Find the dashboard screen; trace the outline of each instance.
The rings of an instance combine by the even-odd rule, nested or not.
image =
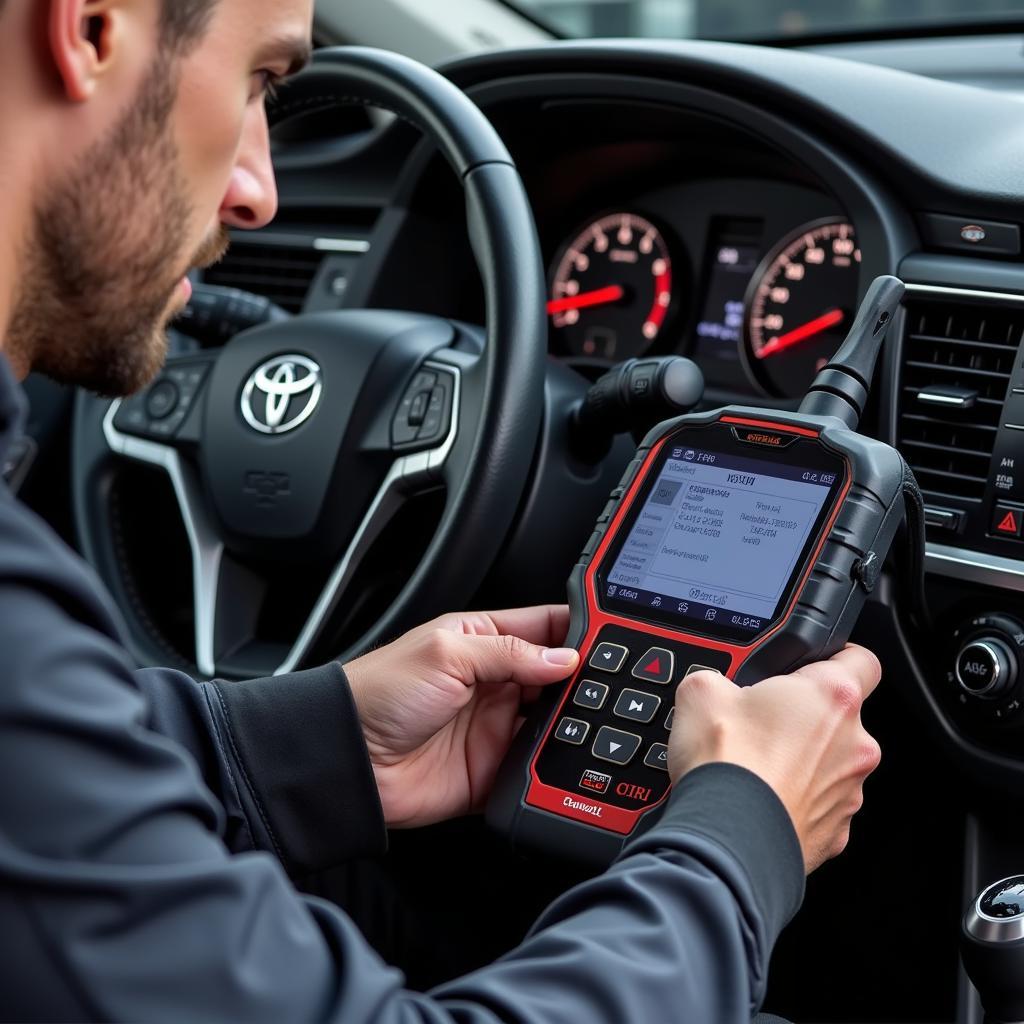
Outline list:
[[[603,603],[632,614],[672,621],[682,629],[723,638],[749,638],[764,630],[786,609],[791,588],[842,480],[841,465],[823,469],[819,449],[808,463],[765,461],[733,452],[675,445],[662,460],[641,504],[629,522],[609,570],[601,579]]]

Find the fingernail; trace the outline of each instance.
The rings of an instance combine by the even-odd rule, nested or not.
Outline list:
[[[543,660],[550,664],[562,667],[570,667],[574,665],[578,659],[578,652],[573,649],[561,648],[559,649],[545,649],[542,654]]]

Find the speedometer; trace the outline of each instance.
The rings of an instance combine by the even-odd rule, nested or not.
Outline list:
[[[853,226],[845,220],[829,219],[804,225],[783,240],[770,252],[752,278],[745,300],[745,361],[753,378],[766,392],[786,397],[802,397],[818,371],[829,362],[846,335],[855,313],[861,257]]]
[[[624,212],[605,216],[586,226],[567,244],[552,274],[552,294],[546,308],[561,348],[575,355],[618,361],[640,355],[659,337],[673,302],[672,261],[663,233],[651,222],[635,214]]]

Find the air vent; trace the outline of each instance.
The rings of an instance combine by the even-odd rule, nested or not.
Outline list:
[[[204,276],[206,283],[233,287],[264,296],[292,313],[300,312],[325,254],[314,248],[312,239],[306,244],[266,244],[255,234],[249,237],[235,238],[227,255],[221,263],[205,271]]]
[[[1010,382],[1024,330],[1024,311],[996,306],[926,300],[907,301],[900,403],[899,447],[914,470],[921,487],[929,496],[981,502],[988,482],[990,463]]]

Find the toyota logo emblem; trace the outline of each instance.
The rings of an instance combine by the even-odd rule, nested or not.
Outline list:
[[[246,383],[241,399],[241,412],[248,425],[258,432],[269,435],[279,435],[290,432],[309,420],[319,405],[323,389],[323,378],[320,366],[312,360],[298,355],[278,356],[257,368]]]

